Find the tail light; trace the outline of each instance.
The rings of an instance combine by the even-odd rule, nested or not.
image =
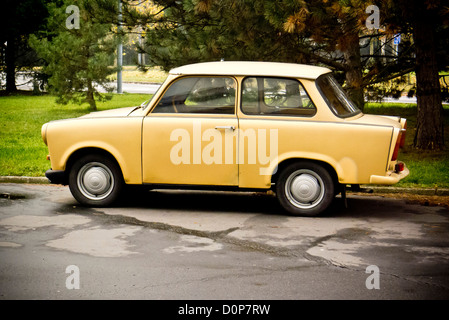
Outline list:
[[[394,151],[392,156],[391,161],[396,161],[398,156],[399,150],[401,144],[402,136],[402,132],[399,132],[399,135],[395,145]]]
[[[403,162],[398,162],[395,166],[395,172],[399,173],[400,172],[404,170],[405,166]]]
[[[405,143],[406,130],[407,126],[407,121],[405,120],[403,127],[399,132],[398,138],[395,145],[394,151],[392,156],[391,161],[396,161],[398,156],[399,150],[400,148],[404,147]]]

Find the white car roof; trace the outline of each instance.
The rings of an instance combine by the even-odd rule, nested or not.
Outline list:
[[[320,75],[331,72],[331,70],[327,68],[301,64],[273,62],[232,61],[218,61],[216,62],[206,62],[187,65],[172,69],[169,74],[180,75],[225,75],[248,76],[257,76],[288,77],[308,79],[317,79]]]

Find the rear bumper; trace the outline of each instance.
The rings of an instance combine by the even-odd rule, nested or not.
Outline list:
[[[50,183],[55,184],[59,184],[66,185],[68,184],[67,179],[67,177],[65,171],[55,170],[47,170],[45,173],[45,175],[50,182]]]
[[[392,185],[397,183],[401,180],[409,175],[409,170],[404,164],[404,168],[402,171],[398,172],[387,172],[386,176],[372,175],[370,177],[370,184],[388,185]]]

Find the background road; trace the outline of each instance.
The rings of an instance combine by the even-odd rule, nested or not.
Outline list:
[[[283,213],[272,195],[249,193],[182,191],[165,191],[135,192],[124,202],[113,208],[81,208],[72,197],[66,186],[0,183],[0,299],[449,299],[449,212],[445,208],[409,204],[404,201],[373,196],[350,196],[347,210],[339,199],[327,214],[318,218],[293,217]],[[373,264],[379,269],[379,289],[367,289],[366,280],[374,274],[365,272]],[[67,288],[76,283],[75,274],[79,282],[79,289]],[[70,267],[75,266],[79,272],[75,273]]]
[[[137,93],[154,94],[160,86],[160,84],[154,83],[148,83],[126,82],[122,82],[122,91],[128,93]],[[32,77],[22,73],[19,73],[16,78],[17,88],[19,90],[33,91]],[[111,86],[115,88],[113,92],[117,92],[116,88],[117,86],[117,81],[111,82]],[[102,92],[107,92],[102,88],[100,86],[99,91]]]

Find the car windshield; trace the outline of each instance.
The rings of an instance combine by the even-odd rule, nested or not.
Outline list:
[[[319,77],[316,82],[318,87],[321,92],[323,97],[331,109],[337,116],[342,117],[350,117],[360,113],[361,111],[350,99],[340,85],[332,75],[333,74],[326,74]]]

